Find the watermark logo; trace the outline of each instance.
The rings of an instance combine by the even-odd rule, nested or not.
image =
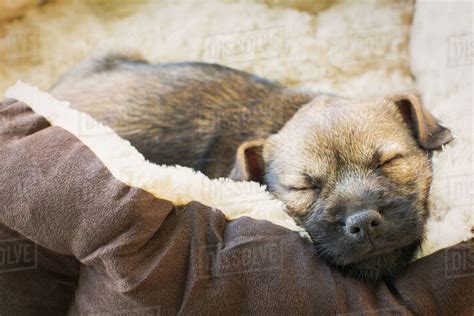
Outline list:
[[[44,0],[22,1],[16,0],[2,0],[0,2],[2,6],[0,6],[0,9],[3,5],[3,8],[13,10],[17,10],[22,11],[19,9],[23,9],[26,7],[30,5],[38,5],[46,1]]]
[[[330,61],[335,65],[356,64],[372,63],[376,60],[383,60],[391,57],[386,53],[391,51],[392,46],[402,42],[404,37],[404,33],[398,29],[394,29],[388,28],[389,29],[361,31],[339,37],[330,38],[322,42],[321,44],[326,51]]]
[[[454,67],[458,66],[471,65],[474,61],[474,34],[465,34],[449,36],[448,39],[448,62],[448,67]]]
[[[205,109],[199,111],[198,115],[194,121],[196,125],[197,131],[196,136],[200,138],[213,137],[224,137],[242,135],[248,134],[248,131],[243,128],[244,126],[248,126],[249,122],[256,119],[251,115],[256,115],[250,108],[235,102],[230,101],[225,105],[221,105],[221,110],[214,110],[210,111]],[[250,100],[247,102],[251,103],[254,101]]]
[[[453,204],[453,206],[460,207],[472,206],[474,199],[474,173],[469,173],[465,174],[454,175],[447,178],[447,195],[449,199]]]
[[[200,259],[200,277],[205,278],[222,277],[248,273],[257,272],[273,272],[281,269],[282,263],[282,253],[281,240],[277,238],[269,238],[257,241],[253,240],[246,243],[228,248],[218,245],[201,248]]]
[[[151,316],[166,315],[169,313],[163,310],[162,306],[150,306],[152,307],[129,308],[125,308],[119,311],[116,310],[112,311],[87,312],[87,315],[102,316]],[[169,315],[175,314],[174,312]]]
[[[199,137],[213,136],[248,135],[252,133],[248,128],[249,124],[261,125],[266,124],[270,121],[275,124],[283,126],[291,116],[291,112],[283,110],[284,106],[281,102],[277,102],[269,100],[263,97],[249,98],[243,100],[238,97],[228,97],[220,96],[222,100],[216,100],[216,109],[210,110],[204,107],[198,111],[198,115],[194,119]]]
[[[47,179],[54,176],[58,170],[54,169],[49,169],[47,165],[44,164],[44,161],[35,156],[31,156],[28,161],[27,167],[17,168],[18,172],[15,176],[14,181],[12,178],[12,183],[14,190],[12,193],[15,197],[20,197],[32,192],[38,192],[43,188],[48,181]]]
[[[445,276],[447,279],[474,276],[474,240],[469,242],[460,244],[450,248],[445,249]]]
[[[203,196],[212,201],[217,201],[217,208],[226,209],[241,208],[246,206],[251,207],[254,202],[263,203],[273,201],[274,199],[270,194],[265,192],[263,187],[262,189],[259,184],[240,181],[227,181],[223,183],[222,182],[213,180],[203,176],[200,180],[200,185],[192,185],[186,187],[187,195],[196,197]]]
[[[399,25],[395,25],[382,28],[374,29],[356,29],[347,34],[335,35],[329,35],[315,39],[313,54],[321,57],[313,61],[309,67],[307,63],[300,63],[308,57],[301,56],[298,49],[293,49],[291,54],[287,55],[287,61],[291,64],[293,69],[301,72],[297,80],[310,81],[315,81],[323,79],[338,77],[343,73],[351,73],[354,71],[359,71],[359,67],[373,67],[378,63],[400,63],[400,54],[403,54],[403,49],[406,45],[408,31]]]
[[[17,62],[24,60],[29,61],[33,61],[37,59],[40,45],[38,28],[32,26],[30,27],[17,27],[7,26],[5,27],[0,27],[0,63]]]
[[[37,265],[37,245],[31,241],[27,239],[12,239],[8,240],[0,240],[0,273],[33,269],[35,269]]]
[[[344,316],[367,316],[372,315],[393,316],[403,316],[412,314],[410,313],[409,313],[407,309],[403,307],[392,307],[388,308],[374,309],[356,312],[348,313],[337,314],[337,315]]]
[[[109,125],[113,120],[114,117],[119,123],[114,125],[120,126],[124,125],[131,126],[132,123],[130,119],[131,114],[125,109],[118,107],[114,109],[107,109],[107,111],[112,111],[114,112],[109,114],[104,112],[91,115],[86,112],[79,112],[76,123],[76,129],[80,137],[84,137],[91,138],[103,136],[108,135],[112,135],[116,133],[112,128],[113,125]]]
[[[285,29],[282,25],[264,28],[208,35],[202,38],[201,59],[208,60],[231,62],[245,62],[257,60],[276,58],[280,58],[285,51],[285,42],[286,44]]]

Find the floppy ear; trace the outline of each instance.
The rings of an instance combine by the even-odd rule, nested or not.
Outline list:
[[[413,132],[420,146],[428,150],[435,150],[439,149],[444,145],[450,142],[453,138],[450,130],[442,126],[437,118],[431,115],[429,111],[423,107],[418,97],[412,94],[401,94],[390,97],[390,99],[396,104],[403,118]]]
[[[263,148],[265,141],[264,139],[257,139],[255,140],[247,141],[241,144],[238,149],[235,162],[233,168],[228,177],[234,180],[251,181],[255,181],[261,183],[263,182],[264,171]]]

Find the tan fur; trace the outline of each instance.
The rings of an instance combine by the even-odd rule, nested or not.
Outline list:
[[[376,150],[380,150],[381,156],[378,163],[399,155],[403,156],[383,167],[383,171],[395,182],[404,187],[411,182],[417,183],[413,187],[404,190],[406,194],[415,194],[420,196],[420,203],[425,203],[431,180],[431,167],[427,153],[417,143],[397,109],[394,102],[387,100],[357,102],[339,97],[325,96],[314,100],[302,108],[280,132],[270,137],[264,147],[264,158],[266,166],[273,168],[272,172],[278,175],[278,184],[273,185],[274,193],[288,205],[292,211],[301,215],[308,211],[308,206],[314,198],[314,192],[310,190],[288,190],[288,187],[298,188],[307,185],[302,174],[306,173],[313,177],[322,178],[327,189],[333,192],[341,191],[339,195],[347,195],[361,187],[368,186],[365,176],[373,168],[370,164]],[[346,168],[347,177],[353,178],[354,174],[360,174],[360,181],[345,182],[336,176],[338,172],[344,172],[339,168]]]

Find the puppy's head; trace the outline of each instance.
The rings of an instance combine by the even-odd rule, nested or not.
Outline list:
[[[231,177],[235,179],[257,181],[267,184],[270,191],[285,203],[291,215],[307,230],[322,258],[331,264],[357,277],[372,280],[393,276],[411,260],[423,237],[424,225],[428,215],[427,205],[432,175],[430,153],[452,140],[451,133],[438,122],[420,103],[414,95],[400,95],[375,102],[361,102],[335,97],[320,97],[301,108],[287,124],[277,133],[264,140],[254,140],[241,145]]]

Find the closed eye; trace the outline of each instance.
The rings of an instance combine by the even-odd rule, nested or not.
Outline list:
[[[402,154],[397,154],[393,156],[390,157],[390,158],[380,161],[378,167],[380,168],[388,165],[404,157],[403,156]]]
[[[303,191],[316,190],[320,189],[317,186],[313,185],[309,185],[307,186],[287,186],[286,188],[291,191]]]
[[[286,186],[287,189],[291,191],[318,191],[322,190],[323,184],[322,186],[322,181],[319,179],[314,178],[308,175],[304,175],[305,180],[303,185],[292,185]]]

